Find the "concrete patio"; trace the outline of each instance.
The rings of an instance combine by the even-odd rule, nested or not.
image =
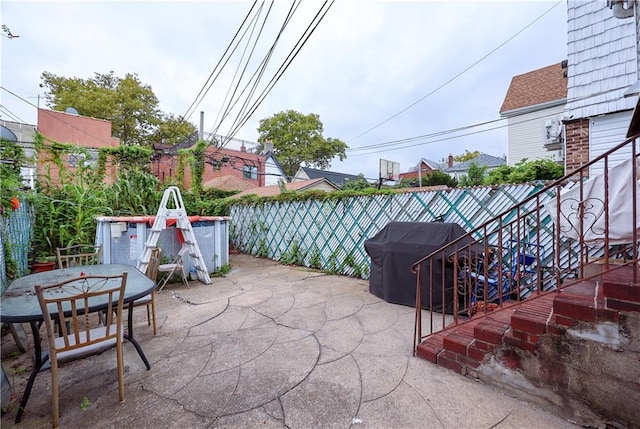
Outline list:
[[[368,292],[368,281],[289,266],[246,255],[231,255],[231,271],[224,277],[214,278],[211,286],[192,281],[188,290],[180,283],[170,284],[157,295],[158,334],[155,338],[147,325],[144,307],[135,310],[135,334],[153,367],[148,371],[132,346],[125,343],[125,403],[118,403],[114,350],[61,367],[61,428],[256,428],[569,428],[578,426],[472,379],[412,356],[414,309],[386,303]],[[2,360],[16,395],[2,419],[2,428],[45,428],[51,426],[50,372],[38,374],[22,423],[14,424],[17,405],[31,367],[31,349],[24,354],[17,354],[10,334],[2,337]]]

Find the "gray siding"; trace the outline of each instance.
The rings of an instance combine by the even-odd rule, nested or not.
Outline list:
[[[611,9],[606,6],[606,2],[598,0],[586,2],[568,1],[568,99],[566,116],[574,119],[590,117],[634,108],[637,100],[635,97],[623,98],[623,92],[637,80],[638,62],[636,43],[636,22],[634,18],[620,19],[614,17]]]

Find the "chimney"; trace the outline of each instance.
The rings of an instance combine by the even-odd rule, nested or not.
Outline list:
[[[452,154],[450,153],[448,157],[448,166],[449,168],[453,167],[454,158]]]
[[[264,144],[263,152],[266,154],[266,153],[273,152],[273,147],[274,149],[273,143],[270,141],[266,141]]]
[[[246,148],[244,144],[244,143],[243,141],[240,149],[241,152],[245,152],[246,154]]]

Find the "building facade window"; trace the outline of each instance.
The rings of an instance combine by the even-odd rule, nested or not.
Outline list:
[[[245,165],[243,168],[243,179],[253,180],[257,180],[258,176],[257,167],[253,166],[249,166]]]

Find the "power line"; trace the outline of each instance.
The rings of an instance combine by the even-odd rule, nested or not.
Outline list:
[[[243,27],[248,19],[257,3],[257,0],[255,0],[240,26],[232,39],[229,43],[222,56],[203,85],[198,94],[187,110],[183,117],[185,121],[188,120],[211,87],[219,75],[224,65],[220,69],[215,77],[214,76],[216,72],[225,58]],[[230,55],[232,55],[236,48],[234,48]]]
[[[511,125],[517,125],[550,117],[550,113],[545,113],[540,115],[516,122],[499,126],[439,139],[429,140],[430,138],[442,136],[504,121],[526,115],[530,115],[530,113],[522,113],[524,114],[513,115],[508,118],[500,118],[483,122],[422,135],[372,144],[348,149],[345,151],[350,152],[373,150],[371,152],[363,153],[351,154],[350,157],[367,155],[418,146],[425,144],[430,144],[468,136],[496,130]],[[610,93],[617,92],[618,88],[588,95],[565,100],[565,104],[581,101]],[[407,144],[418,141],[416,144]]]
[[[427,94],[408,106],[381,122],[347,141],[348,143],[361,137],[376,129],[395,118],[446,86],[453,81],[458,78],[494,53],[523,32],[563,2],[563,0],[560,0],[550,8],[523,28],[488,53],[454,76]]]
[[[251,81],[255,82],[251,86],[249,93],[242,104],[239,112],[233,122],[231,128],[248,109],[248,105],[256,90],[260,81],[266,70],[266,68],[277,45],[285,29],[296,12],[300,4],[300,1],[297,2],[294,0],[284,21],[275,39],[270,48],[265,55],[257,70],[256,70],[243,90],[241,95],[249,88]],[[222,119],[215,128],[216,132],[222,124]],[[239,100],[238,97],[231,107],[235,106]],[[227,140],[221,144],[223,146],[229,141]],[[226,117],[226,114],[223,118],[223,121]]]
[[[0,105],[0,109],[4,114],[8,116],[16,122],[25,123],[25,121],[20,118],[14,113],[9,110],[6,106]]]
[[[327,2],[326,0],[305,31],[303,35],[296,44],[285,61],[265,88],[252,107],[243,117],[236,122],[236,126],[232,130],[229,135],[233,136],[248,120],[282,76],[291,63],[295,58],[306,43],[317,27],[324,18],[333,5],[335,0],[332,0],[328,7],[323,12],[323,10]]]

